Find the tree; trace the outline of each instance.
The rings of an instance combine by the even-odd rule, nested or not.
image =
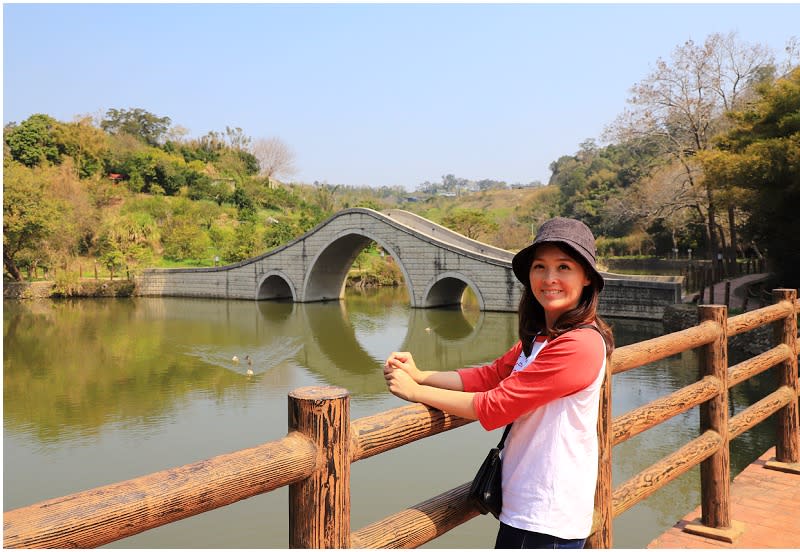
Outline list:
[[[800,287],[800,219],[797,215],[797,207],[800,203],[800,68],[796,68],[788,76],[773,83],[762,83],[758,100],[746,108],[730,114],[735,126],[720,140],[718,152],[708,152],[701,157],[708,180],[715,184],[732,182],[752,192],[750,225],[755,235],[760,236],[769,249],[769,255],[784,287]]]
[[[442,224],[472,239],[476,239],[481,236],[498,230],[498,224],[491,220],[484,210],[473,209],[458,209],[451,214],[443,218]]]
[[[718,248],[717,229],[717,203],[712,182],[703,180],[701,167],[697,160],[697,153],[710,149],[712,137],[723,129],[726,121],[724,114],[739,107],[747,86],[765,75],[765,68],[773,67],[773,57],[764,46],[742,44],[734,33],[722,34],[716,33],[709,36],[701,46],[690,40],[675,49],[670,62],[659,59],[653,72],[641,82],[634,85],[629,102],[633,107],[618,118],[610,133],[625,142],[652,142],[682,167],[686,186],[703,189],[702,201],[692,207],[701,212],[705,209],[706,231],[711,257],[715,259]]]
[[[127,134],[137,137],[152,146],[158,146],[162,141],[170,127],[171,121],[169,117],[159,117],[141,108],[127,109],[109,109],[100,125],[103,130],[112,134]]]
[[[80,178],[85,178],[97,173],[102,169],[104,157],[108,147],[107,142],[107,135],[100,129],[94,126],[90,116],[85,116],[77,119],[73,122],[59,125],[56,132],[56,136],[59,150],[65,155],[73,158],[75,167]]]
[[[58,164],[61,158],[56,139],[56,133],[60,124],[50,116],[43,114],[34,114],[17,126],[6,126],[5,141],[9,148],[10,153],[13,159],[29,167],[37,166],[47,163]]]
[[[22,279],[18,264],[20,258],[26,256],[32,260],[38,259],[37,253],[46,248],[47,239],[56,231],[59,219],[57,203],[49,197],[45,181],[38,170],[32,170],[15,163],[6,167],[4,173],[3,208],[3,258],[4,268],[13,279],[18,281]]]
[[[287,144],[277,137],[267,139],[259,139],[254,142],[252,146],[252,153],[258,161],[260,168],[260,174],[267,178],[268,187],[272,187],[272,177],[287,176],[295,173],[296,169],[294,165],[294,154]]]

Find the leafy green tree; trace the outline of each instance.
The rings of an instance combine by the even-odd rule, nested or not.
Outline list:
[[[211,246],[211,241],[208,235],[190,215],[179,215],[173,217],[162,231],[162,241],[164,248],[164,253],[166,257],[177,260],[192,259],[199,259],[203,257]]]
[[[110,109],[106,112],[105,117],[101,122],[101,128],[110,134],[127,134],[137,138],[152,146],[158,146],[169,129],[171,122],[170,117],[160,117],[140,108],[131,109]]]
[[[42,114],[34,114],[16,127],[6,127],[5,141],[9,148],[10,153],[13,159],[29,167],[38,166],[48,162],[55,164],[59,163],[61,158],[56,137],[60,123],[48,115]]]
[[[46,248],[47,241],[58,228],[59,216],[59,204],[49,197],[46,183],[38,170],[32,170],[18,164],[11,164],[5,168],[3,198],[3,255],[4,269],[15,280],[20,281],[22,277],[17,263],[20,258],[25,256],[35,259],[38,251]]]
[[[268,249],[272,249],[278,247],[287,243],[293,239],[298,235],[296,227],[287,221],[273,219],[266,224],[265,228],[263,242],[264,246]]]
[[[249,220],[240,223],[236,226],[232,241],[228,243],[224,253],[224,259],[228,262],[239,262],[253,257],[263,251],[263,247],[259,244],[263,242],[255,222]]]
[[[107,135],[100,129],[93,125],[90,117],[83,117],[71,123],[60,124],[56,129],[55,135],[59,150],[63,155],[71,157],[77,170],[78,174],[81,178],[86,178],[101,171],[108,146]]]
[[[104,264],[111,270],[115,270],[121,265],[136,266],[151,262],[154,256],[154,249],[158,247],[160,235],[159,226],[151,214],[143,210],[137,210],[129,207],[118,215],[113,215],[106,217],[101,226],[97,240],[97,252]]]
[[[451,214],[444,217],[442,221],[443,225],[456,231],[472,239],[477,239],[481,236],[498,230],[498,224],[492,220],[485,211],[474,209],[457,209]]]
[[[759,86],[759,99],[745,109],[731,114],[735,127],[726,134],[719,143],[719,151],[706,153],[701,158],[708,180],[714,185],[732,182],[752,192],[750,225],[754,235],[761,238],[769,250],[769,256],[784,286],[800,288],[800,219],[797,215],[797,207],[800,203],[800,68],[796,68],[784,78]]]

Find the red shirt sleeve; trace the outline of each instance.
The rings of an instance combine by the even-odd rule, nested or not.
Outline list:
[[[468,392],[487,391],[493,389],[512,372],[522,350],[522,344],[519,340],[512,348],[503,355],[494,361],[491,365],[486,365],[481,367],[465,368],[456,371],[461,378],[464,391]]]
[[[553,400],[573,394],[589,386],[596,378],[604,360],[605,350],[602,338],[595,330],[586,328],[567,332],[545,346],[533,362],[522,370],[515,372],[506,372],[506,377],[500,378],[495,386],[487,390],[480,390],[475,395],[473,402],[478,419],[485,429],[492,430],[512,422],[521,416]],[[512,349],[491,366],[510,356]],[[489,378],[485,377],[480,380],[489,383]],[[499,376],[502,372],[498,366],[496,372]],[[516,362],[518,351],[510,366]],[[489,375],[494,370],[485,370]]]

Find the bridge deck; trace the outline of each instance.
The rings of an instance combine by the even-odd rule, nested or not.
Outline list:
[[[764,468],[765,463],[775,459],[775,448],[772,447],[734,479],[731,486],[731,520],[741,525],[743,533],[731,543],[686,533],[683,529],[688,523],[698,523],[701,514],[699,506],[667,531],[648,545],[647,549],[710,548],[800,548],[800,524],[796,513],[800,510],[800,475]]]

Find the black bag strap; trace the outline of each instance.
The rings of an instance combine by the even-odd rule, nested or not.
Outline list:
[[[513,426],[513,421],[512,423],[507,425],[505,428],[503,435],[497,447],[500,450],[502,450],[504,446],[504,443],[510,431],[512,424]]]
[[[510,431],[513,422],[506,426],[502,437],[497,447],[500,451],[503,449],[505,441]],[[592,324],[583,324],[575,327],[577,329],[589,328],[593,329],[602,335],[598,327]]]

